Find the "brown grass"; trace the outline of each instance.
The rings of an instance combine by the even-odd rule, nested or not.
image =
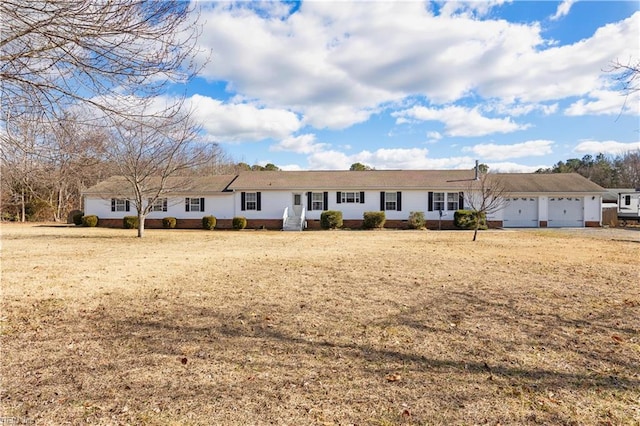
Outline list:
[[[640,424],[640,232],[628,231],[486,231],[473,244],[470,232],[404,231],[324,231],[298,233],[149,230],[142,241],[126,230],[2,225],[2,280],[0,417],[12,417],[40,424],[148,424],[152,425],[337,424],[380,425],[413,424]]]

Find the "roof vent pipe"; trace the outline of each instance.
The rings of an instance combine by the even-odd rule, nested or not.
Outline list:
[[[478,160],[475,160],[475,179],[476,181],[479,180],[479,164]]]

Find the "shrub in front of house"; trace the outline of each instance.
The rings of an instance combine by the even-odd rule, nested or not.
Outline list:
[[[123,218],[123,228],[126,229],[137,229],[139,224],[137,216],[126,216],[124,217]]]
[[[343,216],[341,211],[333,211],[329,210],[321,213],[320,222],[322,229],[335,229],[343,227]]]
[[[166,217],[162,219],[162,224],[163,228],[168,229],[173,229],[175,228],[177,223],[177,219],[174,217]]]
[[[419,230],[425,229],[426,223],[424,212],[418,211],[411,211],[408,220],[408,224],[409,228],[414,229],[421,229]]]
[[[82,217],[82,225],[86,227],[96,227],[98,223],[99,219],[98,216],[94,215],[88,215]]]
[[[385,211],[373,211],[371,212],[364,212],[363,217],[363,228],[368,229],[379,229],[383,228],[386,220]]]
[[[80,211],[78,211],[72,215],[72,222],[77,226],[79,226],[83,224],[82,219],[84,215],[84,212]]]
[[[477,211],[473,210],[457,210],[454,214],[454,224],[457,228],[464,229],[475,229],[478,216],[480,216],[480,224],[478,229],[484,230],[488,229],[486,221],[486,216],[484,213],[479,215]]]
[[[202,225],[203,229],[208,230],[212,230],[215,228],[217,221],[215,216],[204,216],[202,219]]]
[[[232,220],[232,225],[233,229],[237,230],[241,230],[246,228],[247,224],[247,221],[245,217],[237,216],[239,217],[234,217]]]

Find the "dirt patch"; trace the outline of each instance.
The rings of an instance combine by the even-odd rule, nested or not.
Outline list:
[[[640,303],[637,235],[615,239],[562,231],[485,231],[474,244],[469,232],[430,231],[236,232],[172,230],[149,230],[144,240],[135,239],[135,231],[93,228],[50,228],[8,225],[2,228],[2,283],[0,416],[27,419],[38,424],[361,424],[637,424],[640,420]]]

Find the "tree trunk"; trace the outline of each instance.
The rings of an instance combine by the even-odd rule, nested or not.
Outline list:
[[[146,216],[143,214],[139,213],[138,216],[138,229],[137,236],[138,238],[142,238],[144,235],[144,224]]]
[[[476,240],[478,231],[480,224],[480,213],[479,215],[476,211],[475,216],[475,222],[473,239],[474,243]]]
[[[21,209],[20,222],[26,222],[26,215],[25,196],[25,192],[23,188],[21,191],[20,205]]]

